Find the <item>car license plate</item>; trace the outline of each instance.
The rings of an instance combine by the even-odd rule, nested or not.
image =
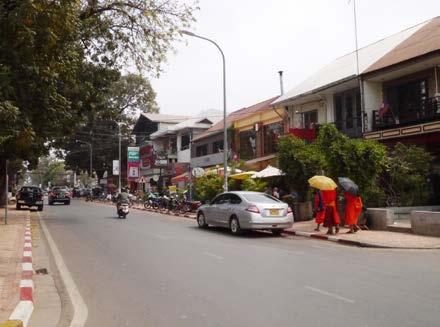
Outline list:
[[[271,216],[278,216],[279,214],[279,210],[277,209],[270,209],[269,212]]]
[[[20,200],[17,202],[21,204],[22,202],[24,205],[25,201],[24,200]]]

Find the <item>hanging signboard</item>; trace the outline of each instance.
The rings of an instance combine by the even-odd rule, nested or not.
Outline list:
[[[119,175],[119,170],[120,172],[119,165],[119,160],[113,160],[112,171],[113,175]]]
[[[127,150],[127,158],[128,162],[139,162],[139,147],[128,147]]]

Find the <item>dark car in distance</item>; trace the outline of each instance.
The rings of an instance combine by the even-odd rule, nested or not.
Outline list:
[[[16,209],[20,211],[22,206],[26,206],[30,208],[36,206],[39,212],[43,210],[43,192],[40,187],[34,186],[24,186],[17,192],[16,197],[17,200],[16,205]]]
[[[66,205],[70,205],[71,194],[70,193],[68,187],[64,187],[60,186],[62,187],[53,187],[49,194],[48,199],[48,201],[49,205],[53,205],[55,203],[60,202],[65,204]]]

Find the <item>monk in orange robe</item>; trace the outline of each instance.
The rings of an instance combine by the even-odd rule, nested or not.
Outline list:
[[[333,228],[334,226],[336,235],[339,231],[340,218],[339,214],[337,210],[337,190],[323,190],[321,192],[323,200],[325,206],[324,217],[324,226],[328,228],[327,234],[333,234]]]
[[[357,226],[358,218],[362,210],[363,204],[360,196],[354,195],[350,193],[346,192],[344,192],[344,196],[346,201],[345,214],[345,222],[348,226],[349,224],[350,230],[346,233],[353,233],[357,232],[360,228]]]
[[[320,190],[316,190],[315,192],[314,201],[314,207],[315,221],[317,224],[315,231],[319,231],[320,229],[320,225],[324,222],[325,214],[325,206],[323,201],[322,194]]]

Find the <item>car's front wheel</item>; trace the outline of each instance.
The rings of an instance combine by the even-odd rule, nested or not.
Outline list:
[[[39,205],[38,207],[38,211],[43,211],[43,205]]]
[[[201,211],[200,213],[198,213],[197,217],[197,221],[198,225],[200,228],[204,228],[208,227],[208,223],[207,225],[206,220],[204,215]]]
[[[16,210],[21,210],[21,205],[20,204],[16,204]]]
[[[238,220],[237,217],[233,217],[230,222],[230,227],[232,234],[236,235],[240,235],[242,233],[242,229],[241,228]]]

